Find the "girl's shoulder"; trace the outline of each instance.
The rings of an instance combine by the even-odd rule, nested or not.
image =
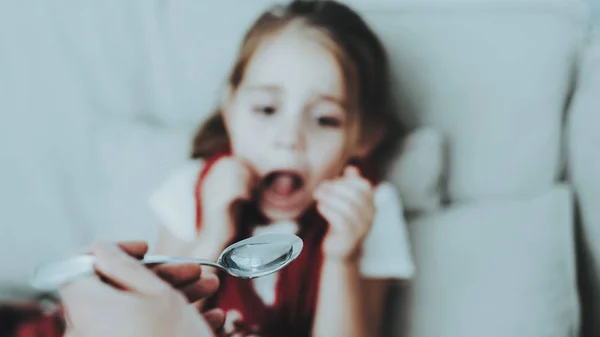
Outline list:
[[[204,161],[200,159],[188,160],[172,171],[160,185],[157,189],[152,192],[149,199],[150,207],[154,212],[163,226],[167,227],[173,235],[184,241],[188,241],[193,240],[196,234],[196,210],[195,189],[198,177],[204,165]]]

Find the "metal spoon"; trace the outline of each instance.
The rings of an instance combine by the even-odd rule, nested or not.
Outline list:
[[[267,234],[249,238],[235,243],[227,247],[220,255],[216,262],[202,259],[156,255],[147,255],[140,262],[147,265],[174,263],[196,264],[215,267],[222,270],[235,277],[246,279],[253,279],[271,274],[283,268],[298,257],[303,247],[303,241],[298,237],[291,234]],[[73,258],[45,265],[37,269],[31,282],[32,286],[39,290],[46,291],[55,291],[62,285],[80,277],[88,276],[94,274],[94,264],[95,260],[92,255],[82,255]]]

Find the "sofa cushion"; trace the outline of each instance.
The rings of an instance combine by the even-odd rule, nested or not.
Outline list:
[[[579,312],[576,283],[572,199],[570,189],[560,184],[532,197],[501,201],[481,201],[460,204],[443,211],[420,218],[410,224],[417,274],[410,288],[408,334],[403,334],[404,326],[396,326],[394,336],[437,337],[557,337],[576,336],[579,320]],[[396,309],[400,309],[404,304],[398,303]]]
[[[364,4],[358,7],[382,38],[389,51],[397,76],[399,96],[408,96],[410,109],[407,116],[417,125],[426,124],[440,130],[448,141],[449,156],[448,191],[451,201],[472,200],[484,197],[504,197],[514,195],[534,194],[551,186],[561,173],[560,144],[564,108],[570,89],[571,75],[587,24],[587,7],[580,1],[458,1],[442,2],[434,1]]]
[[[445,168],[445,144],[440,133],[435,129],[423,127],[413,131],[404,139],[401,149],[389,168],[389,178],[398,188],[405,212],[416,214],[435,211],[442,206],[443,190],[442,179]]]

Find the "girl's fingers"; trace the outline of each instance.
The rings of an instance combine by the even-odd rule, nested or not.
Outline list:
[[[350,226],[353,226],[347,223],[351,221],[345,217],[339,212],[333,208],[331,206],[328,202],[324,200],[317,203],[317,209],[322,216],[326,219],[329,224],[330,228],[335,232],[343,232],[347,231]]]
[[[374,212],[373,200],[367,196],[355,191],[351,187],[346,184],[333,184],[320,190],[316,195],[317,204],[322,204],[332,211],[337,213],[345,219],[346,225],[352,227],[353,230],[360,231],[363,226],[366,226],[372,217]]]
[[[348,166],[344,171],[343,179],[347,181],[358,189],[362,191],[367,192],[372,190],[372,186],[370,182],[360,175],[359,171],[356,167],[352,166]]]
[[[347,166],[344,170],[344,176],[353,177],[360,177],[360,173],[358,169],[354,166]]]
[[[325,206],[332,211],[333,211],[348,221],[353,219],[354,211],[353,206],[347,199],[342,196],[337,195],[329,192],[325,192],[317,198],[318,203]]]
[[[250,163],[243,159],[237,158],[238,163],[241,165],[241,174],[244,178],[245,185],[247,188],[244,197],[249,200],[252,196],[252,192],[259,183],[260,182],[260,178],[258,174],[254,169]]]
[[[315,193],[317,198],[324,196],[335,196],[344,202],[349,204],[349,208],[353,210],[354,213],[358,212],[362,212],[368,208],[372,202],[372,193],[368,190],[366,191],[360,190],[351,184],[346,182],[340,182],[336,183],[327,183],[322,185]]]

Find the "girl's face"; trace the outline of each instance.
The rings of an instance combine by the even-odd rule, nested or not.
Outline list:
[[[348,130],[348,117],[346,111],[342,73],[333,55],[314,39],[290,30],[286,30],[271,39],[266,40],[253,56],[245,69],[244,80],[231,96],[224,110],[224,114],[233,153],[248,162],[261,178],[257,196],[260,207],[267,217],[273,220],[293,219],[300,215],[313,201],[313,192],[322,181],[338,176],[349,159],[351,139]]]

